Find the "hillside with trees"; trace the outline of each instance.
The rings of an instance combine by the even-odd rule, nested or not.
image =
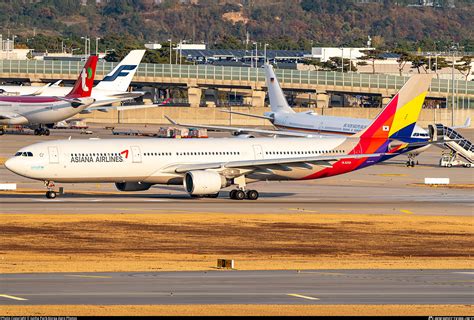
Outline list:
[[[121,46],[125,49],[139,46],[146,42],[160,42],[164,44],[171,38],[175,43],[182,39],[192,42],[206,42],[209,48],[243,48],[255,41],[269,43],[269,49],[308,49],[312,46],[365,46],[369,35],[373,38],[372,45],[382,50],[390,49],[407,50],[446,50],[455,42],[466,51],[474,51],[474,3],[470,0],[449,1],[445,0],[435,1],[436,6],[428,7],[411,5],[420,1],[398,0],[363,1],[349,0],[202,0],[196,1],[165,0],[161,1],[147,0],[112,0],[100,5],[94,0],[89,0],[85,6],[78,0],[66,0],[14,1],[0,1],[0,31],[5,38],[14,34],[18,36],[17,43],[40,50],[59,51],[62,40],[69,46],[83,46],[80,36],[101,37],[100,45],[109,49]],[[247,36],[251,43],[246,42]]]

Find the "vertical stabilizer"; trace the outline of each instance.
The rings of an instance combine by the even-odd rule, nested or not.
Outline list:
[[[431,82],[432,74],[418,74],[412,76],[379,114],[372,123],[364,130],[354,135],[363,138],[378,138],[382,139],[395,138],[402,136],[406,136],[410,137],[416,124]]]
[[[268,89],[268,93],[270,102],[271,110],[276,113],[278,112],[295,113],[293,109],[289,106],[277,79],[273,69],[271,65],[265,64],[264,66],[265,70],[266,80],[266,84]]]
[[[119,91],[126,92],[133,78],[144,55],[146,50],[132,50],[122,61],[95,86],[95,89],[102,90]]]
[[[92,89],[94,82],[94,80],[98,58],[96,55],[91,55],[86,62],[79,75],[74,85],[72,90],[64,97],[69,98],[83,98],[91,96]]]

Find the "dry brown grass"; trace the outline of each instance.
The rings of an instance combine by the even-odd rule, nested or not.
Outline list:
[[[0,253],[0,268],[4,273],[25,272],[85,272],[118,271],[203,270],[213,269],[217,258],[232,258],[236,260],[236,268],[243,270],[268,269],[377,268],[472,268],[474,251],[473,218],[465,216],[418,216],[407,214],[390,215],[312,214],[226,214],[212,213],[174,214],[37,214],[33,215],[11,214],[0,214],[0,241],[2,245]]]
[[[2,306],[2,314],[6,316],[45,316],[50,315],[73,316],[134,316],[138,315],[147,316],[221,316],[225,315],[232,316],[341,316],[349,315],[362,316],[426,316],[433,315],[456,316],[465,316],[473,313],[473,307],[465,305],[382,305],[378,306],[370,305],[136,305],[106,306],[84,305],[80,306],[70,305],[54,305],[52,306]]]

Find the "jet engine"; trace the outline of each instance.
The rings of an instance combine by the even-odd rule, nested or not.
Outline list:
[[[191,195],[206,195],[215,194],[219,192],[222,188],[227,186],[227,182],[226,178],[220,175],[219,173],[211,171],[190,171],[185,174],[183,181],[184,189]]]
[[[116,188],[120,191],[142,191],[147,190],[153,185],[149,183],[139,182],[122,182],[120,183],[115,183]]]
[[[250,134],[244,133],[238,133],[233,135],[237,138],[240,138],[245,139],[250,138],[254,138],[256,137]]]

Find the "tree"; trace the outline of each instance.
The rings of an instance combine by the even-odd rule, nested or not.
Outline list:
[[[473,56],[464,56],[458,61],[456,61],[454,68],[458,70],[459,72],[465,76],[465,80],[467,81],[472,69]],[[457,64],[460,63],[462,64]]]
[[[399,50],[395,52],[398,53],[400,55],[398,59],[397,58],[399,74],[401,77],[405,66],[405,65],[413,60],[412,54],[409,53],[405,51]]]
[[[372,64],[372,73],[375,74],[375,60],[383,60],[385,59],[381,56],[382,52],[381,50],[375,49],[370,49],[366,50],[362,50],[360,51],[365,54],[359,59],[363,60],[370,60]],[[360,62],[359,65],[362,65]]]

